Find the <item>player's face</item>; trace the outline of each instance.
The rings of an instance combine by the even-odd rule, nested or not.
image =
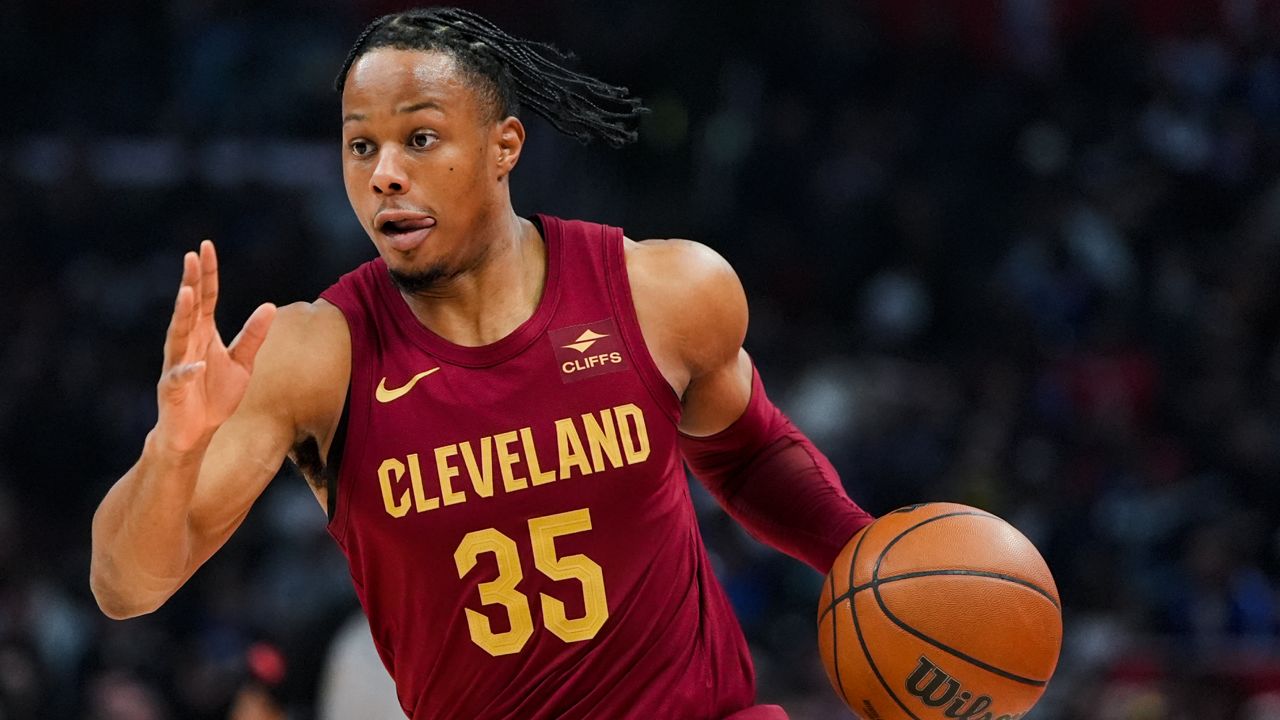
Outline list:
[[[343,174],[348,197],[359,220],[393,273],[406,276],[453,275],[474,265],[485,252],[484,244],[470,239],[487,237],[511,208],[505,177],[516,159],[509,153],[514,117],[495,122],[477,92],[464,81],[451,57],[441,53],[381,48],[363,55],[351,68],[342,95]]]

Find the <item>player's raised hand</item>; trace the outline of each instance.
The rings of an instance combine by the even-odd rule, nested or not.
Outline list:
[[[218,293],[218,273],[216,253],[212,241],[204,240],[198,253],[188,252],[184,257],[183,275],[165,342],[163,370],[158,386],[159,413],[154,438],[164,450],[185,453],[204,448],[216,429],[232,415],[245,395],[257,353],[265,340],[276,311],[275,305],[263,304],[254,311],[229,347],[224,343],[215,325],[214,314]]]

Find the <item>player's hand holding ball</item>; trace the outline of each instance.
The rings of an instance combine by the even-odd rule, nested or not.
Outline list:
[[[1018,720],[1037,702],[1056,666],[1062,639],[1061,608],[1056,586],[1046,564],[1031,542],[1005,521],[979,509],[953,503],[931,503],[903,508],[885,515],[855,535],[836,560],[824,584],[818,610],[818,635],[821,654],[833,687],[851,709],[865,720]]]

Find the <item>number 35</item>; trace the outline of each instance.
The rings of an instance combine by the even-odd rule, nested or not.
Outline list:
[[[589,510],[584,509],[529,519],[528,526],[535,566],[545,576],[556,581],[574,579],[581,584],[586,614],[578,618],[567,618],[563,601],[540,592],[541,608],[546,628],[565,642],[580,642],[594,637],[609,616],[601,566],[581,553],[558,558],[554,544],[557,537],[587,531],[592,528]],[[480,647],[495,657],[520,652],[532,635],[533,625],[528,597],[515,588],[524,577],[515,541],[492,527],[466,534],[453,555],[461,579],[476,566],[480,553],[494,553],[499,575],[495,580],[478,584],[482,605],[504,605],[510,620],[510,630],[494,633],[486,616],[469,608],[465,611],[471,638]]]

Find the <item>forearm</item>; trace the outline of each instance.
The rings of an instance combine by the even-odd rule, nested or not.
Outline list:
[[[191,531],[190,512],[204,451],[182,454],[169,453],[158,448],[153,433],[148,437],[139,461],[111,488],[95,513],[92,526],[91,588],[103,612],[118,619],[150,612],[158,607],[182,584],[190,573],[194,545]]]
[[[103,613],[118,619],[153,611],[172,595],[235,529],[274,471],[265,461],[283,459],[290,439],[296,436],[288,402],[271,393],[272,388],[289,387],[278,358],[265,364],[274,369],[259,375],[258,399],[249,390],[255,360],[275,319],[276,308],[269,303],[258,307],[229,346],[224,343],[214,321],[218,289],[217,259],[212,242],[204,240],[199,251],[184,254],[182,279],[164,342],[164,361],[157,387],[158,414],[156,428],[148,435],[139,461],[108,491],[93,518],[90,586]],[[291,348],[275,357],[293,357],[299,354]]]
[[[725,509],[755,537],[825,573],[851,536],[874,519],[848,497],[829,460],[768,400],[758,374],[753,372],[752,396],[744,415],[724,431],[705,438],[681,436],[681,450],[691,469]]]

